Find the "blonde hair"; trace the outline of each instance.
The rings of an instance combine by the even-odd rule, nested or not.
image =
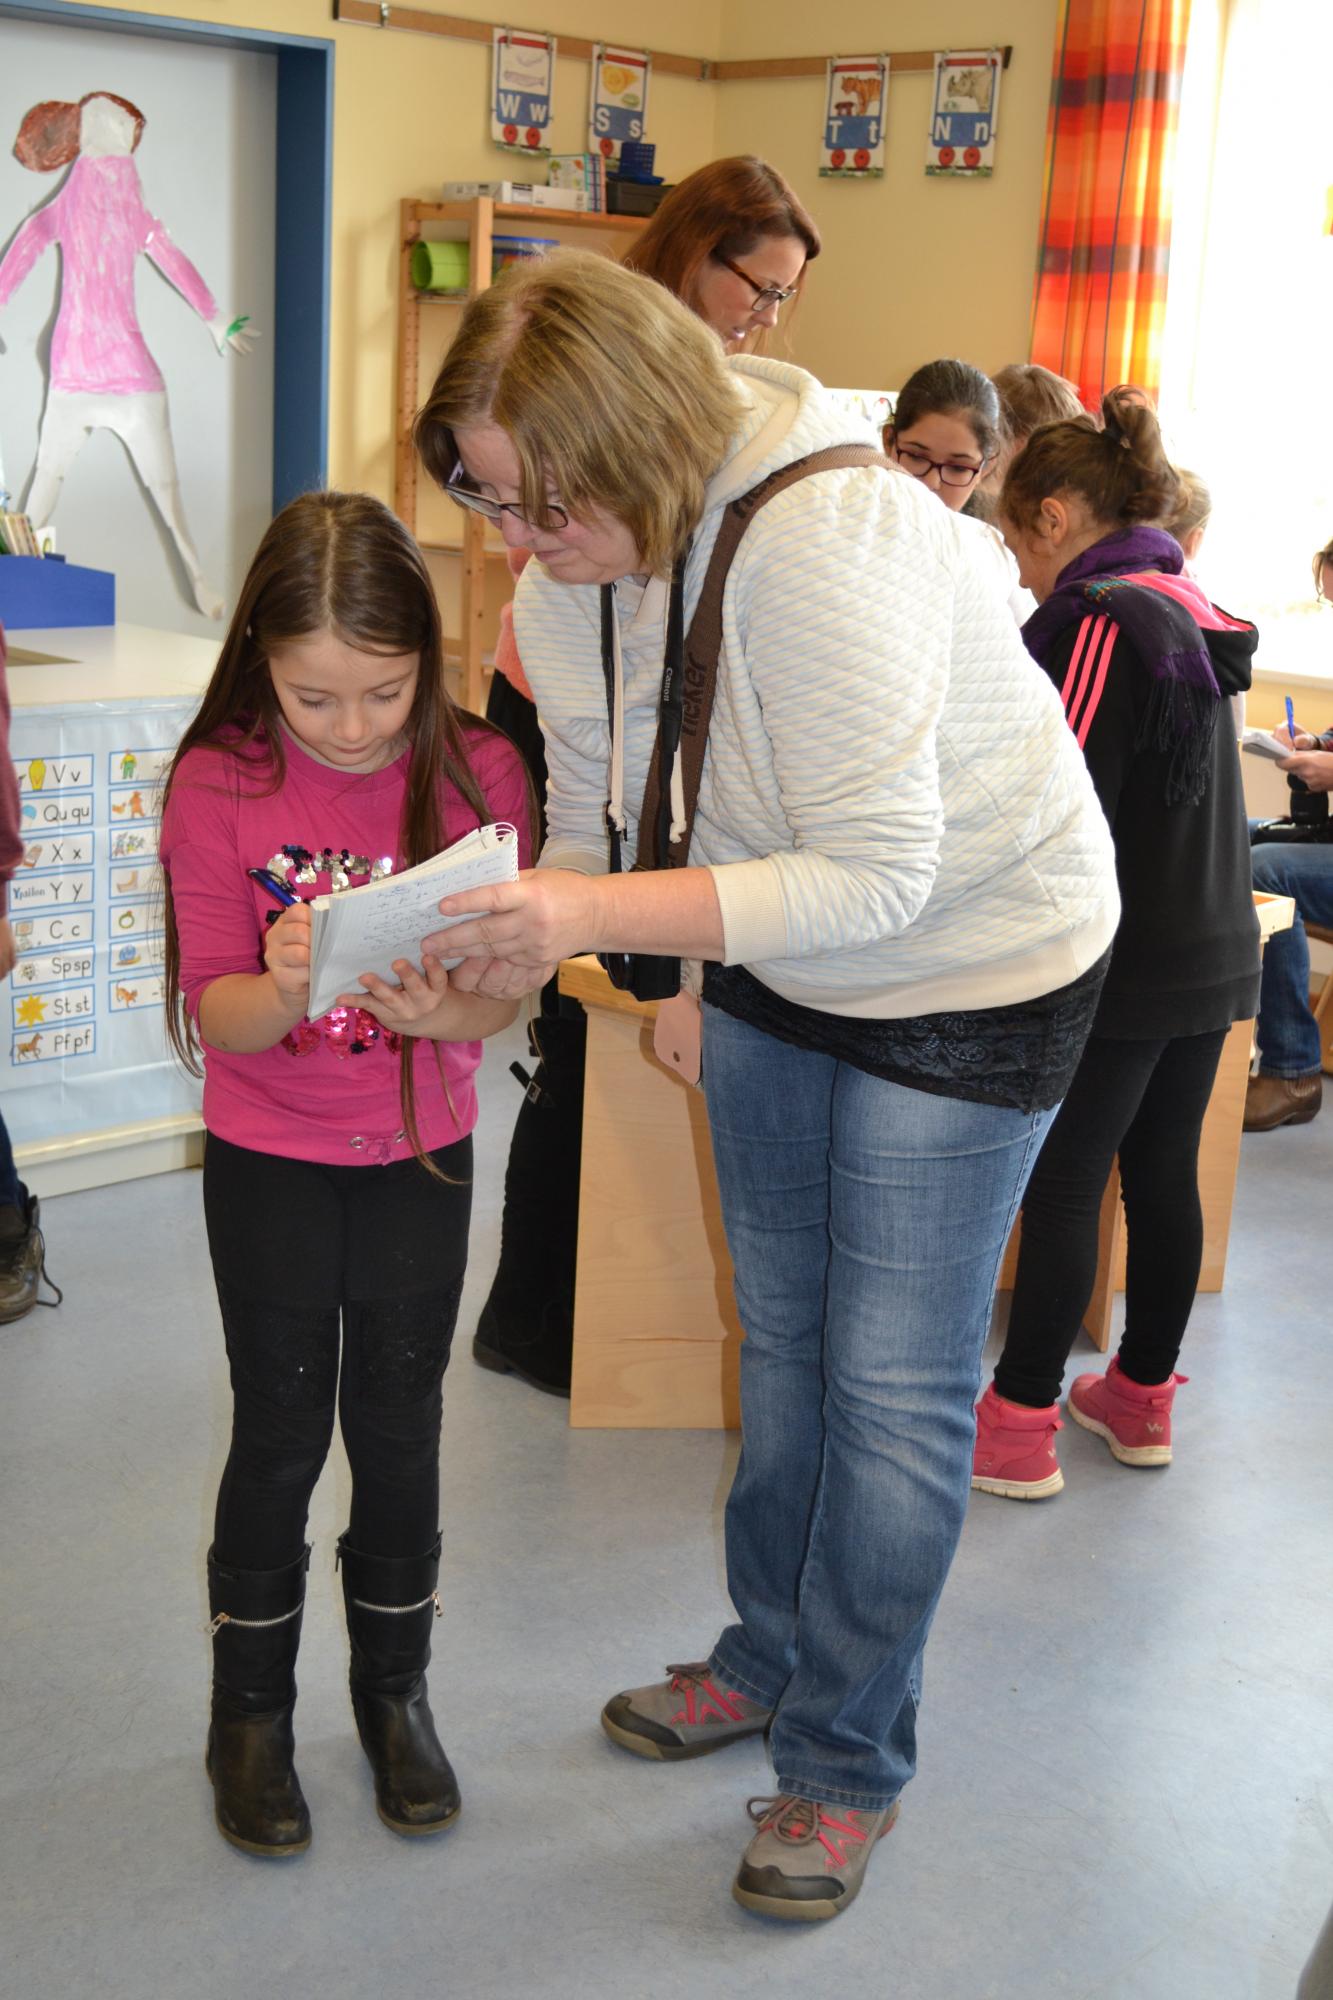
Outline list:
[[[1206,527],[1213,511],[1212,495],[1201,475],[1178,465],[1175,469],[1181,486],[1180,500],[1175,512],[1164,521],[1165,529],[1182,545],[1197,531]]]
[[[704,512],[706,485],[723,461],[743,411],[715,335],[664,288],[593,253],[566,252],[510,269],[470,304],[413,430],[414,443],[432,477],[445,485],[459,464],[454,434],[462,428],[492,423],[508,436],[519,461],[521,506],[532,523],[548,527],[547,496],[553,490],[575,518],[591,509],[608,513],[631,532],[647,572],[666,575]]]

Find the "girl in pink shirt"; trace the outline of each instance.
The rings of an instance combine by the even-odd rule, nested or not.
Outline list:
[[[352,1477],[351,1521],[338,1546],[352,1655],[352,1704],[384,1821],[403,1834],[435,1833],[458,1815],[458,1787],[432,1723],[425,1682],[439,1562],[438,1484],[441,1390],[466,1263],[476,1073],[483,1038],[510,1024],[515,1005],[457,991],[436,959],[394,964],[398,985],[370,975],[321,1020],[309,1020],[310,897],[420,862],[483,822],[510,821],[529,861],[530,790],[519,756],[495,729],[457,710],[444,687],[439,611],[420,551],[397,519],[366,495],[306,494],[277,516],[257,552],[211,682],[171,764],[163,815],[169,1033],[187,1061],[204,1055],[205,1214],[234,1391],[233,1441],[219,1491],[208,1575],[214,1637],[214,1682],[208,1756],[219,1828],[232,1844],[268,1856],[302,1851],[311,1827],[293,1762],[294,1671],[308,1560],[306,1510],[339,1414]],[[280,911],[247,870],[267,868],[303,899]]]

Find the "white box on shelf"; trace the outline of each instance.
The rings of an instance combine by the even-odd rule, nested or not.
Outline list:
[[[587,212],[589,207],[588,197],[584,190],[508,181],[479,182],[475,181],[451,181],[443,184],[442,197],[447,202],[461,202],[487,197],[504,204],[545,208],[573,213]]]

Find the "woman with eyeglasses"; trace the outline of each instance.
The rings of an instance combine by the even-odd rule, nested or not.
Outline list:
[[[956,359],[940,359],[917,368],[896,396],[893,419],[884,429],[884,448],[905,472],[919,481],[958,517],[963,535],[1020,624],[1036,609],[1035,600],[1020,585],[1016,565],[996,527],[962,512],[1003,447],[1003,424],[999,397],[994,383],[980,369]]]
[[[533,551],[516,598],[516,632],[541,713],[551,773],[544,863],[501,892],[478,891],[448,948],[469,955],[451,981],[512,996],[541,986],[573,951],[634,952],[702,960],[703,1081],[740,1316],[743,1449],[726,1516],[728,1580],[736,1614],[712,1651],[608,1702],[602,1724],[616,1744],[649,1760],[686,1760],[768,1732],[777,1794],[755,1809],[733,1893],[748,1909],[798,1922],[836,1917],[852,1900],[914,1768],[922,1653],[967,1507],[975,1393],[999,1263],[1026,1177],[1090,1023],[1117,914],[1110,838],[1056,695],[1024,653],[1018,631],[921,485],[864,456],[816,465],[757,508],[756,488],[848,438],[844,405],[805,371],[770,360],[732,359],[667,291],[594,256],[569,255],[510,270],[468,307],[414,432],[427,470],[451,493],[496,515],[507,544]],[[630,868],[653,838],[680,839],[686,782],[670,748],[673,691],[703,652],[689,636],[722,521],[745,529],[720,594],[716,686],[686,867]],[[609,873],[608,811],[630,872]]]
[[[623,261],[625,265],[667,286],[719,336],[727,353],[756,352],[776,325],[782,308],[802,291],[808,265],[820,254],[821,240],[814,221],[786,180],[772,166],[754,156],[736,156],[713,162],[690,175],[673,190]]]
[[[472,1343],[474,1360],[493,1371],[509,1373],[550,1394],[569,1394],[586,1026],[582,1007],[551,989],[531,1039],[538,1066],[517,1114],[507,1170],[500,1261]],[[782,309],[802,288],[806,269],[822,248],[818,229],[798,197],[777,171],[754,156],[713,161],[676,186],[637,240],[624,263],[673,291],[718,336],[727,354],[762,348]],[[547,775],[540,728],[505,606],[486,715],[513,738],[528,764],[539,799],[545,795]],[[529,550],[510,548],[510,566],[517,578],[528,560]]]

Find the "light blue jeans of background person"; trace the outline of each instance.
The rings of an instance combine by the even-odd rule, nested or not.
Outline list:
[[[741,1358],[742,1453],[725,1514],[728,1586],[739,1621],[723,1630],[709,1664],[722,1681],[777,1709],[769,1741],[780,1790],[876,1811],[893,1802],[913,1773],[923,1648],[961,1530],[969,1494],[976,1394],[1000,1260],[1032,1165],[1055,1111],[1027,1113],[923,1093],[873,1077],[834,1058],[792,1047],[709,1006],[704,1009],[704,1076],[716,1167],[744,1337]]]
[[[1256,1030],[1261,1070],[1285,1079],[1311,1075],[1321,1068],[1321,1036],[1309,1005],[1310,955],[1303,919],[1324,926],[1333,926],[1333,842],[1266,842],[1252,848],[1253,885],[1256,890],[1295,898],[1296,912],[1292,929],[1276,933],[1265,942],[1259,1012]]]

